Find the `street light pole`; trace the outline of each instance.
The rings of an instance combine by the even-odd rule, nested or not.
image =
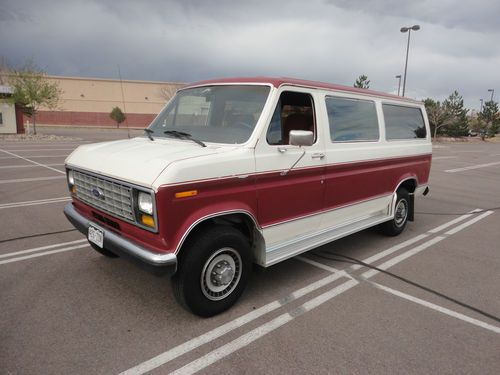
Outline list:
[[[401,75],[397,75],[394,77],[398,79],[398,96],[400,96],[401,79]]]
[[[490,101],[493,101],[494,91],[496,90],[492,89],[488,89],[488,92],[491,92],[491,97]]]
[[[410,40],[411,31],[417,31],[421,28],[420,27],[419,25],[414,25],[410,27],[403,27],[399,30],[403,33],[408,32],[408,37],[406,54],[405,67],[404,71],[403,88],[402,95],[404,98],[405,94],[405,90],[407,73],[407,68],[409,52]]]
[[[480,104],[481,102],[480,108],[480,112],[482,112],[483,108],[483,99],[480,99]]]

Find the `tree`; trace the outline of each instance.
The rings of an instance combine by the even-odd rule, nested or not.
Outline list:
[[[110,113],[110,118],[112,118],[117,124],[117,128],[119,128],[119,125],[126,120],[126,116],[119,107],[114,107]]]
[[[488,128],[488,124],[480,115],[472,114],[469,118],[469,123],[470,129],[478,133],[483,141],[484,141]]]
[[[369,89],[370,85],[370,81],[366,75],[360,75],[356,80],[353,86],[356,88]]]
[[[62,92],[57,83],[49,81],[45,72],[36,66],[33,62],[28,61],[22,69],[18,70],[12,70],[7,81],[13,90],[13,94],[9,100],[15,104],[19,104],[24,114],[33,119],[33,124],[34,134],[36,134],[36,117],[38,110],[42,107],[46,107],[52,109],[58,105]]]
[[[484,103],[483,109],[478,116],[487,123],[487,132],[488,136],[493,137],[498,133],[500,126],[500,116],[498,103],[491,100]]]
[[[448,98],[443,101],[443,105],[453,119],[451,123],[446,126],[446,131],[448,135],[454,137],[467,136],[469,128],[468,125],[468,119],[467,114],[469,110],[464,107],[464,102],[462,97],[456,89]]]
[[[178,87],[174,87],[176,86],[168,85],[170,86],[164,86],[159,89],[160,95],[161,97],[165,99],[165,101],[169,101],[175,94],[177,91]]]
[[[454,122],[455,118],[453,114],[448,110],[448,107],[442,104],[438,101],[434,101],[431,97],[424,100],[424,103],[433,135],[433,138],[436,139],[439,129],[444,129]]]

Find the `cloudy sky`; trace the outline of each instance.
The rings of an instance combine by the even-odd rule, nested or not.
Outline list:
[[[500,98],[500,1],[496,0],[371,0],[249,0],[245,1],[231,0],[60,0],[0,0],[0,60],[17,67],[28,59],[33,59],[37,65],[53,75],[118,78],[117,63],[125,79],[173,81],[185,82],[218,77],[253,75],[287,76],[352,85],[357,76],[364,73],[370,78],[372,89],[397,93],[397,74],[403,74],[407,35],[399,31],[402,26],[421,25],[421,30],[412,33],[407,82],[407,96],[418,98],[432,97],[441,100],[456,89],[463,95],[467,106],[478,109],[480,98],[489,99],[488,88],[496,88],[495,101]]]

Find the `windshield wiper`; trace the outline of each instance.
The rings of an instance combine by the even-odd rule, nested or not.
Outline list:
[[[164,134],[170,135],[176,138],[181,139],[185,139],[190,140],[202,146],[202,147],[206,147],[206,144],[204,143],[200,140],[193,138],[191,134],[185,132],[173,130],[168,130],[164,131]]]
[[[154,131],[148,128],[147,128],[145,129],[144,130],[144,131],[147,135],[150,140],[153,141],[154,141],[154,139],[152,135],[153,132],[154,134]]]

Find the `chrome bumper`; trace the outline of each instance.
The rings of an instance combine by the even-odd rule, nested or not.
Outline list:
[[[87,236],[89,225],[92,224],[104,231],[104,242],[103,247],[112,252],[130,259],[138,263],[149,271],[157,275],[171,275],[175,273],[177,268],[177,256],[173,253],[159,253],[153,252],[131,241],[126,239],[112,231],[104,228],[100,224],[92,222],[76,211],[72,203],[68,203],[64,208],[64,214],[77,230]]]

